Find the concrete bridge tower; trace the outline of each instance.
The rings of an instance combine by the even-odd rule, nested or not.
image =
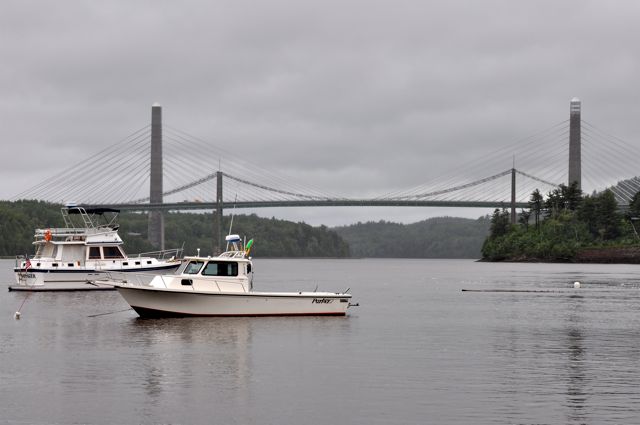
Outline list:
[[[575,182],[577,182],[577,188],[581,190],[581,101],[577,98],[574,97],[570,103],[569,155],[569,160],[568,183],[569,186]]]
[[[162,107],[157,103],[153,103],[152,108],[151,133],[150,179],[150,204],[159,204],[163,203],[163,186],[162,143]],[[149,210],[148,237],[151,244],[155,247],[162,250],[164,249],[164,213],[160,210]]]

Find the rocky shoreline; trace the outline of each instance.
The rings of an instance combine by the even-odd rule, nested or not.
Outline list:
[[[621,247],[615,248],[588,248],[579,251],[571,261],[578,263],[615,263],[640,264],[640,247]]]
[[[612,264],[640,264],[640,247],[609,247],[607,248],[585,248],[579,251],[574,257],[566,258],[539,258],[522,256],[518,257],[513,257],[500,260],[496,260],[480,259],[479,262],[500,262],[543,263],[589,263]]]

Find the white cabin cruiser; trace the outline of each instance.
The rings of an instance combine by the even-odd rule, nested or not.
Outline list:
[[[245,247],[238,235],[228,235],[227,240],[227,251],[215,257],[185,257],[182,264],[175,274],[155,276],[150,283],[133,282],[129,280],[120,282],[111,282],[130,305],[141,317],[223,316],[274,316],[297,315],[332,315],[343,316],[350,305],[351,294],[327,292],[261,292],[253,290],[253,269],[250,254],[252,239]]]
[[[60,209],[65,223],[65,228],[36,229],[34,239],[35,255],[31,257],[17,256],[14,270],[17,284],[9,287],[9,290],[46,291],[75,290],[97,290],[114,289],[112,285],[95,282],[104,277],[106,272],[140,273],[161,271],[168,272],[174,271],[180,266],[180,261],[175,259],[181,250],[172,250],[128,256],[122,248],[123,241],[118,234],[118,226],[116,222],[118,210],[103,208],[92,209],[74,205],[68,205]],[[83,225],[77,226],[74,220]],[[111,213],[108,218],[104,213]]]

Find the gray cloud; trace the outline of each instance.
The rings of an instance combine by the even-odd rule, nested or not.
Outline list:
[[[0,70],[2,142],[0,198],[10,197],[149,124],[151,103],[158,101],[164,106],[165,123],[229,149],[238,144],[245,159],[327,192],[353,196],[371,196],[416,186],[476,158],[568,118],[568,100],[577,95],[584,101],[583,118],[632,143],[637,139],[640,62],[636,45],[640,7],[637,2],[545,1],[524,3],[509,1],[324,1],[302,2],[280,0],[265,2],[234,1],[44,2],[7,1],[0,5]],[[277,213],[330,224],[366,216],[366,212],[320,210]],[[387,209],[380,218],[408,220],[424,214]],[[424,215],[441,215],[445,211],[431,208]],[[455,215],[478,216],[481,212],[470,210]]]

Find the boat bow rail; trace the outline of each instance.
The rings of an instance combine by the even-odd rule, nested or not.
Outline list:
[[[207,279],[201,282],[197,277],[189,277],[182,275],[163,275],[143,273],[126,273],[110,271],[111,272],[105,272],[106,278],[103,282],[113,284],[121,287],[148,288],[200,292],[222,293],[227,292],[237,293],[239,292],[244,293],[248,292],[245,283],[238,281],[211,279]],[[206,285],[206,288],[199,288],[200,285]]]
[[[167,259],[170,261],[178,259],[182,256],[183,248],[176,248],[170,249],[156,251],[146,252],[130,255],[128,255],[129,258],[152,257],[163,260]]]

